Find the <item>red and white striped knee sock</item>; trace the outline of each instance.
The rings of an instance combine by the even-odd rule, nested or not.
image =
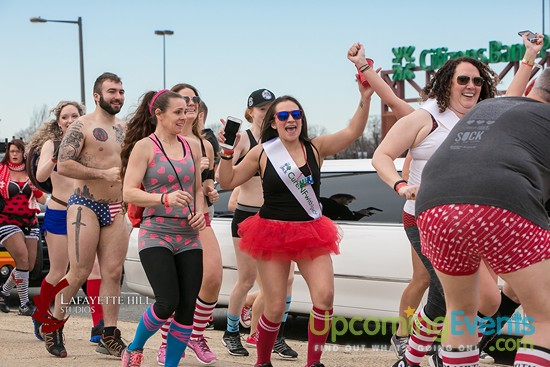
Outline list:
[[[442,361],[444,367],[479,367],[479,349],[475,346],[467,346],[462,348],[442,348],[441,353]]]
[[[279,328],[281,323],[279,321],[278,323],[272,322],[267,319],[264,314],[262,314],[258,323],[257,332],[258,332],[257,353],[257,360],[256,365],[259,365],[271,362],[271,356],[276,338],[278,334]]]
[[[174,316],[174,314],[172,314],[161,327],[160,330],[162,340],[162,344],[160,345],[166,345],[168,332],[170,328],[170,326]]]
[[[20,300],[21,307],[25,305],[29,302],[29,295],[28,291],[29,281],[29,270],[21,270],[15,269],[13,273],[17,290]]]
[[[197,339],[203,336],[204,331],[213,312],[218,301],[210,304],[203,301],[199,298],[197,298],[193,322],[193,330],[191,335],[191,339]]]
[[[16,285],[15,278],[15,274],[16,268],[13,268],[8,278],[2,287],[1,291],[4,295],[8,296],[12,288],[13,289]]]
[[[405,353],[405,357],[409,364],[419,365],[422,359],[426,354],[429,348],[434,342],[440,334],[443,327],[443,323],[437,323],[429,319],[426,315],[424,309],[421,309],[413,320],[412,331],[409,340],[407,349]]]
[[[333,309],[327,310],[322,310],[313,306],[310,316],[308,326],[308,346],[307,367],[317,362],[320,362],[321,357],[326,340],[330,331],[333,312]]]
[[[534,345],[528,345],[520,344],[517,351],[514,363],[514,367],[535,367],[550,366],[550,349]]]

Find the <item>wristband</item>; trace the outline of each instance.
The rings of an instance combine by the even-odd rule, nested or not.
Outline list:
[[[535,66],[534,65],[534,61],[529,61],[525,58],[524,57],[521,61],[521,63],[522,63],[531,67]]]
[[[55,157],[51,157],[51,162],[54,162],[52,163],[57,164],[57,160],[55,159],[53,158]]]
[[[165,194],[163,193],[162,192],[160,199],[161,204],[165,205],[164,204],[164,198]]]
[[[220,152],[219,154],[218,154],[221,159],[226,160],[231,160],[233,157],[233,153],[229,154],[225,154]]]
[[[167,193],[164,197],[164,205],[165,207],[169,207],[170,206],[168,200],[168,195]]]
[[[393,186],[394,191],[398,192],[401,187],[408,184],[408,182],[407,181],[402,179],[395,182]]]
[[[362,73],[363,72],[369,69],[370,69],[370,65],[368,63],[366,64],[361,66],[358,70],[358,71]]]
[[[228,155],[232,155],[234,154],[234,150],[232,148],[231,150],[223,148],[222,150],[223,154]]]

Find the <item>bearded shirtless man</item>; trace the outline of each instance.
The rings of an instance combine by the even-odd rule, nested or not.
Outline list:
[[[116,74],[104,73],[95,80],[93,97],[97,108],[93,112],[82,117],[70,126],[60,146],[58,168],[60,174],[75,179],[73,194],[68,201],[67,220],[70,269],[63,281],[68,283],[57,298],[53,316],[58,320],[63,320],[66,316],[68,305],[86,280],[92,269],[97,254],[102,280],[99,300],[103,307],[105,327],[96,351],[118,357],[126,346],[121,338],[120,331],[116,328],[119,308],[120,283],[123,264],[128,246],[128,229],[122,211],[122,184],[120,178],[120,154],[125,132],[125,124],[115,117],[124,104],[124,91],[121,80]],[[62,358],[68,355],[63,343],[62,326],[56,330],[44,333],[47,352]]]

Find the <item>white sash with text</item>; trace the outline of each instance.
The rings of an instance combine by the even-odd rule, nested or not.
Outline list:
[[[280,178],[301,205],[306,211],[308,215],[314,219],[320,218],[322,214],[319,202],[311,185],[305,179],[302,173],[278,137],[262,143],[265,152],[275,169]]]

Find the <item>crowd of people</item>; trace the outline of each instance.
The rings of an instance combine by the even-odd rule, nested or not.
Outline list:
[[[391,340],[399,359],[393,367],[418,366],[438,336],[444,335],[439,351],[429,358],[430,367],[476,366],[485,356],[487,320],[522,307],[532,319],[535,332],[517,352],[515,366],[550,366],[550,283],[545,276],[550,270],[550,229],[546,206],[550,196],[550,71],[544,69],[528,93],[524,93],[543,39],[539,34],[533,43],[524,34],[525,56],[504,98],[495,98],[498,76],[484,63],[466,56],[446,61],[422,90],[424,101],[418,111],[396,96],[367,61],[363,44],[354,43],[346,55],[368,83],[357,81],[358,105],[348,125],[337,132],[309,138],[306,113],[299,100],[290,95],[277,96],[266,87],[250,93],[244,115],[250,126],[228,146],[223,126],[216,137],[205,125],[208,109],[195,86],[181,82],[169,89],[145,92],[127,122],[116,117],[125,102],[122,80],[114,73],[104,73],[95,80],[93,91],[95,110],[87,114],[78,102],[62,101],[52,110],[54,118],[44,123],[28,143],[12,140],[0,165],[0,242],[14,258],[16,266],[0,290],[0,312],[10,312],[8,297],[15,286],[20,300],[19,313],[33,318],[35,334],[52,356],[67,358],[63,329],[68,321],[68,303],[82,286],[90,300],[93,321],[90,339],[99,353],[121,358],[123,367],[142,366],[145,342],[159,330],[163,338],[157,353],[158,365],[176,367],[188,348],[203,365],[214,364],[218,359],[203,335],[216,306],[222,282],[221,250],[210,222],[219,195],[213,182],[233,191],[229,209],[234,212],[231,228],[239,275],[229,300],[226,329],[221,341],[231,355],[245,357],[250,353],[242,344],[239,322],[252,329],[244,344],[257,350],[255,367],[270,367],[273,352],[286,359],[298,359],[298,353],[284,340],[284,326],[290,308],[295,266],[306,281],[311,299],[306,367],[324,367],[321,359],[333,313],[334,277],[331,256],[338,254],[341,234],[333,220],[358,220],[377,208],[352,212],[347,206],[355,197],[345,193],[322,199],[320,169],[324,159],[346,148],[362,135],[368,122],[371,95],[376,92],[399,118],[376,150],[372,161],[382,181],[406,200],[402,223],[411,245],[412,277],[400,300],[400,315],[408,305],[418,305],[429,286],[427,302],[410,321],[405,316]],[[127,214],[138,233],[139,257],[156,299],[142,314],[130,344],[125,343],[117,326],[119,303],[98,303],[101,297],[119,296],[121,275],[129,238]],[[28,294],[29,274],[35,262],[40,229],[48,242],[50,270],[32,304]],[[407,174],[400,175],[393,162],[407,152]],[[49,193],[43,227],[37,227],[38,203],[45,204]],[[501,292],[496,285],[498,275],[507,283]],[[249,293],[256,282],[260,288],[251,301]],[[468,320],[477,320],[475,331],[468,327]]]

